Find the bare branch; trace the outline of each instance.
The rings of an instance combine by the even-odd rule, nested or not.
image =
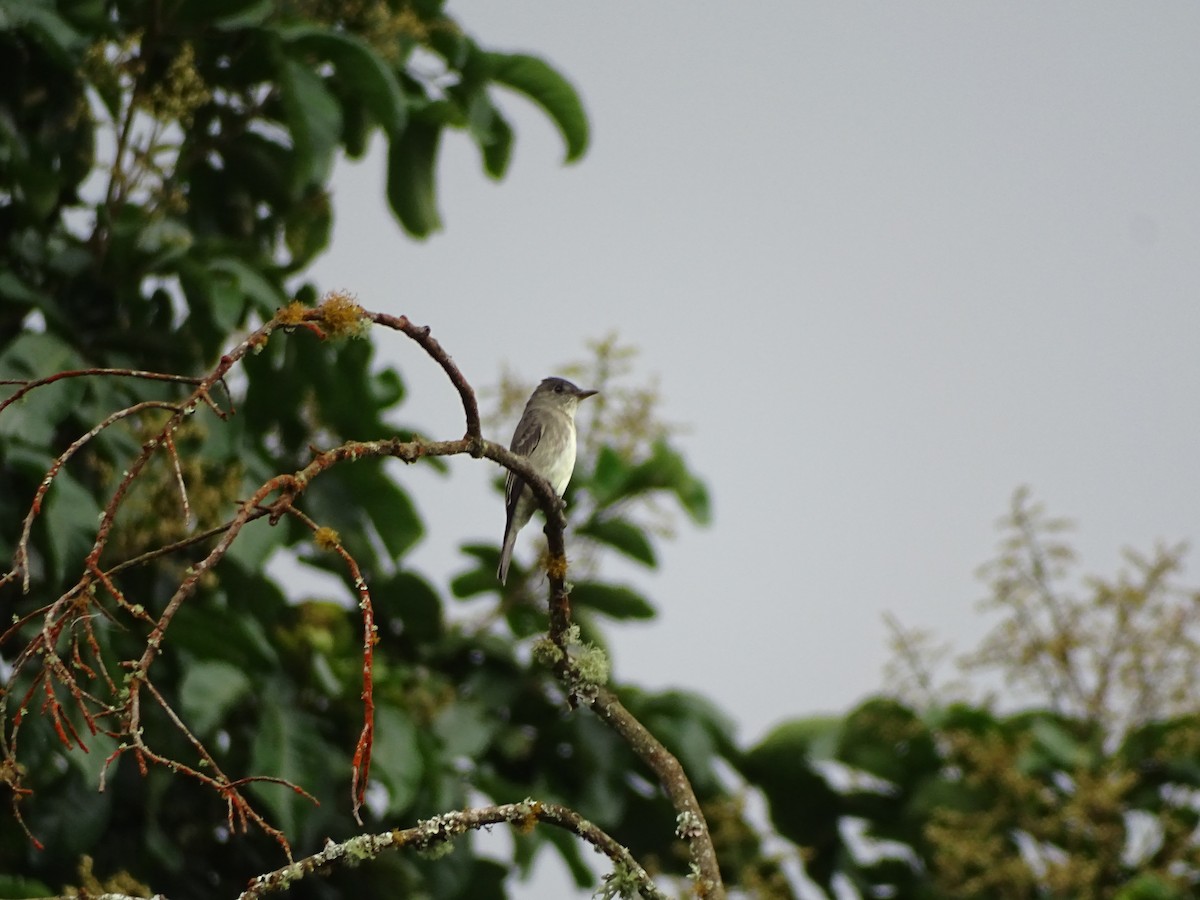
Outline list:
[[[51,384],[66,379],[96,376],[116,376],[197,385],[203,380],[197,377],[132,369],[108,368],[92,368],[59,372],[43,378],[32,380],[6,379],[0,381],[0,386],[20,385],[19,389],[13,394],[0,402],[0,412],[36,388]]]
[[[21,576],[23,593],[29,593],[30,579],[28,568],[28,543],[33,523],[40,511],[46,494],[57,475],[75,453],[104,430],[116,422],[149,409],[162,409],[178,412],[178,407],[173,404],[157,401],[145,401],[113,413],[76,440],[62,453],[55,460],[39,485],[25,519],[14,557],[13,569],[0,579],[0,587],[17,576]]]
[[[405,316],[398,317],[380,313],[368,312],[364,313],[372,322],[401,331],[421,346],[442,367],[450,381],[459,393],[462,400],[466,422],[465,437],[481,440],[481,427],[477,401],[473,390],[457,366],[437,341],[432,337],[428,326],[416,326]],[[472,455],[479,455],[473,448]]]
[[[346,564],[354,587],[359,596],[359,604],[363,617],[363,687],[361,697],[364,703],[364,720],[353,758],[351,788],[352,812],[357,823],[362,826],[360,811],[364,803],[370,771],[374,739],[374,687],[373,678],[374,648],[379,639],[374,619],[374,611],[370,593],[357,561],[346,549],[334,529],[320,527],[314,520],[293,507],[288,507],[289,514],[310,529],[318,546],[336,552]]]

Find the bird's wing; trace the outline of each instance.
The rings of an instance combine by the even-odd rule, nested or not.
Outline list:
[[[527,457],[531,455],[540,442],[543,432],[542,424],[534,417],[523,417],[514,435],[510,449],[516,454]],[[524,480],[514,472],[509,471],[506,481],[505,495],[507,512],[511,515],[514,508],[524,486]]]

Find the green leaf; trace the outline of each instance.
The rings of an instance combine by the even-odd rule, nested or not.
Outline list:
[[[175,648],[186,651],[200,659],[225,660],[246,671],[261,673],[277,669],[280,663],[276,650],[259,621],[250,615],[232,614],[223,609],[209,607],[204,610],[193,604],[185,604],[176,615],[171,631],[171,640]],[[261,575],[253,579],[243,579],[248,587],[257,583],[260,591],[273,590],[277,596],[268,599],[282,602],[282,595],[277,586]],[[262,604],[265,598],[251,587],[238,592],[237,599],[241,604],[249,603]],[[219,629],[214,627],[214,620],[222,624]]]
[[[940,767],[940,758],[932,735],[925,723],[908,707],[890,698],[870,698],[846,716],[838,744],[837,758],[848,765],[865,771],[907,789],[922,778],[936,773]]]
[[[0,896],[7,898],[37,898],[51,895],[56,892],[42,882],[17,875],[0,874]]]
[[[309,187],[324,185],[331,174],[335,152],[340,142],[342,124],[340,106],[325,85],[323,79],[304,64],[288,57],[283,60],[278,72],[282,101],[293,140],[295,155],[292,184],[293,190],[298,193]]]
[[[941,732],[956,731],[965,731],[976,737],[980,737],[998,730],[1001,723],[990,710],[959,702],[940,708],[935,708],[926,713],[925,719],[929,727]]]
[[[49,446],[58,425],[74,412],[85,389],[86,378],[64,379],[35,389],[0,412],[0,437],[11,437],[33,446]],[[65,371],[81,368],[85,365],[73,348],[49,333],[24,333],[17,336],[0,354],[0,378],[32,380]],[[0,397],[9,398],[18,389],[15,385],[0,386]]]
[[[194,733],[202,736],[210,733],[221,723],[226,715],[251,689],[250,679],[241,668],[230,663],[217,660],[200,660],[191,664],[184,673],[180,688],[180,705],[185,721]]]
[[[239,231],[244,228],[248,204],[262,201],[288,215],[296,215],[292,205],[303,193],[294,190],[290,173],[294,165],[293,150],[287,135],[273,130],[266,135],[253,132],[240,135],[237,141],[222,146],[220,154],[225,166],[220,170],[200,168],[192,176],[194,198],[189,203],[199,219],[214,219],[236,225]],[[311,193],[321,195],[324,185],[311,188]],[[210,195],[208,191],[221,191],[216,195]]]
[[[840,844],[838,825],[844,801],[812,765],[808,751],[813,740],[806,727],[792,728],[784,726],[774,730],[765,740],[745,754],[739,767],[748,780],[761,788],[768,801],[772,821],[783,836],[804,847],[828,851]]]
[[[1074,718],[1047,710],[1033,710],[1015,714],[1002,721],[1003,730],[1026,744],[1016,764],[1026,774],[1043,774],[1060,769],[1069,770],[1092,766],[1102,757],[1101,743],[1103,739],[1095,722]],[[1033,739],[1025,743],[1027,737]]]
[[[13,272],[7,269],[0,272],[0,301],[4,301],[19,305],[38,307],[49,305],[49,298],[42,292],[34,289],[24,282]]]
[[[10,472],[20,472],[31,482],[40,481],[53,465],[54,457],[44,449],[33,445],[27,446],[20,443],[13,443],[4,447],[3,464]],[[2,499],[11,503],[15,498],[10,494],[5,494]],[[23,518],[27,510],[27,507],[21,509],[17,519]],[[21,498],[21,502],[27,502],[32,496],[32,490],[29,496]]]
[[[772,757],[800,754],[816,760],[826,760],[834,758],[844,720],[842,716],[811,716],[806,718],[789,720],[773,728],[760,743],[754,752]]]
[[[529,604],[520,603],[508,604],[505,610],[505,620],[514,637],[520,640],[544,633],[546,629],[546,615],[545,610]],[[493,571],[492,580],[494,589],[500,586]],[[580,624],[584,616],[576,616],[575,623]]]
[[[514,138],[514,132],[507,119],[493,107],[488,136],[478,141],[482,152],[485,170],[490,177],[497,180],[503,178],[507,171],[511,160]]]
[[[460,547],[461,552],[477,560],[479,564],[473,568],[454,577],[450,583],[451,591],[455,597],[466,598],[480,594],[500,590],[501,586],[495,575],[499,560],[499,550],[495,545],[479,544],[468,544]],[[520,569],[514,560],[513,568],[509,571],[515,573]]]
[[[61,178],[52,161],[46,160],[32,160],[15,166],[19,193],[30,216],[39,221],[46,220],[56,210],[63,186]]]
[[[601,508],[610,506],[624,499],[655,491],[669,491],[675,495],[686,513],[698,524],[706,524],[710,521],[711,513],[708,491],[703,482],[692,474],[682,456],[664,441],[658,441],[653,445],[650,456],[641,462],[632,466],[615,451],[607,447],[601,448],[591,480],[591,487]]]
[[[348,497],[367,515],[392,559],[398,559],[420,540],[423,533],[423,524],[408,494],[387,477],[381,465],[363,461],[356,465],[342,466],[339,472],[342,483],[349,487]]]
[[[594,517],[579,529],[579,533],[601,542],[650,567],[657,565],[654,549],[643,529],[627,520],[614,518],[610,519],[599,519]]]
[[[160,272],[167,268],[187,252],[194,242],[193,234],[184,223],[177,219],[166,217],[143,223],[136,236],[135,245],[137,250],[148,258],[145,264],[149,271]]]
[[[15,337],[0,356],[0,378],[37,378],[74,368],[82,368],[83,364],[73,347],[53,335],[27,331]]]
[[[565,162],[573,162],[585,154],[589,140],[589,125],[580,97],[571,84],[557,71],[541,59],[529,55],[489,53],[486,58],[488,72],[495,81],[524,94],[544,110],[560,130],[566,146]]]
[[[210,20],[211,26],[216,29],[232,31],[262,24],[276,11],[277,0],[238,0],[238,2],[231,4],[234,8],[219,17]]]
[[[617,499],[629,475],[631,467],[622,455],[610,446],[603,445],[597,455],[595,467],[590,479],[592,490],[600,504],[605,505]]]
[[[393,706],[385,705],[376,709],[374,744],[371,778],[377,778],[387,788],[389,797],[386,816],[401,816],[412,804],[422,783],[424,767],[417,736],[417,727],[407,713]]]
[[[1114,896],[1114,900],[1183,900],[1192,895],[1177,888],[1157,874],[1143,874],[1136,877],[1130,882],[1119,889]]]
[[[97,532],[100,507],[91,493],[65,469],[60,470],[47,494],[40,520],[48,543],[53,577],[57,581],[64,578],[69,566],[80,565],[92,546]]]
[[[378,408],[385,409],[399,404],[406,394],[403,381],[397,370],[391,368],[387,368],[375,373],[369,383],[372,400]]]
[[[259,314],[265,318],[272,316],[278,308],[284,304],[284,296],[279,287],[264,276],[262,269],[250,265],[237,257],[229,256],[219,256],[205,262],[209,270],[222,276],[244,297]]]
[[[1188,751],[1200,729],[1200,717],[1191,714],[1180,717],[1147,723],[1130,732],[1115,754],[1127,767],[1143,770],[1143,779],[1159,783],[1168,781],[1186,784],[1194,788],[1200,785],[1200,763],[1195,754]]]
[[[495,574],[495,567],[489,570],[485,567],[479,567],[454,577],[450,583],[451,591],[456,598],[464,599],[484,593],[498,590],[501,586]]]
[[[42,45],[55,56],[60,63],[75,64],[73,50],[79,49],[85,42],[85,38],[65,20],[56,13],[51,3],[26,0],[0,0],[0,31],[14,30],[24,27],[37,37]]]
[[[276,31],[285,43],[295,49],[333,63],[338,76],[354,96],[362,100],[383,128],[391,135],[398,134],[405,126],[407,118],[406,98],[394,71],[377,55],[365,41],[351,34],[333,32],[321,27],[304,24],[277,27]]]
[[[1059,727],[1057,723],[1043,719],[1032,722],[1031,730],[1036,746],[1058,765],[1069,770],[1088,764],[1091,760],[1091,756],[1086,745],[1080,741],[1066,729]]]
[[[73,772],[56,790],[55,803],[43,802],[36,805],[26,813],[31,831],[54,852],[72,860],[94,848],[111,825],[114,800],[113,791],[97,792],[95,779],[81,777]],[[16,845],[11,839],[5,842],[6,849]],[[61,885],[61,869],[55,881]],[[58,755],[57,760],[66,762]],[[52,865],[48,871],[55,871]]]
[[[460,551],[464,554],[484,564],[495,568],[498,563],[499,552],[497,547],[492,544],[481,544],[472,543],[461,545]]]
[[[442,119],[449,124],[465,125],[481,152],[485,172],[492,178],[498,180],[505,174],[510,161],[514,138],[512,128],[495,105],[485,87],[476,67],[470,67],[471,77],[464,71],[463,82],[450,92],[451,107],[458,111],[458,115]]]
[[[283,532],[270,524],[269,520],[264,518],[248,523],[241,529],[226,555],[225,560],[239,566],[247,574],[257,573],[283,540]]]
[[[574,606],[589,608],[612,618],[621,619],[647,619],[655,617],[655,609],[649,601],[630,588],[596,582],[583,582],[575,586],[571,593],[571,601]]]
[[[478,758],[491,742],[499,726],[499,720],[487,709],[476,703],[465,701],[459,701],[442,708],[433,724],[433,731],[442,740],[445,754],[448,758],[461,757],[472,759]]]
[[[389,144],[387,190],[389,205],[406,231],[413,237],[424,238],[443,227],[436,201],[435,165],[441,133],[440,126],[414,118],[399,136],[393,136]]]
[[[710,521],[711,513],[707,487],[689,471],[682,456],[662,441],[655,443],[650,458],[637,466],[630,472],[625,487],[626,492],[633,493],[656,489],[664,489],[673,492],[686,512],[699,524],[706,524]]]
[[[228,29],[258,24],[273,10],[274,4],[260,0],[181,0],[175,14],[180,21],[217,28]]]
[[[371,592],[375,603],[377,615],[381,620],[399,618],[403,624],[404,635],[415,642],[426,643],[435,641],[443,634],[444,626],[441,601],[436,591],[426,580],[411,572],[399,572],[391,577],[371,583]]]
[[[383,404],[375,401],[376,393],[370,389],[373,349],[369,341],[335,342],[297,361],[304,369],[298,373],[302,383],[314,390],[320,414],[320,424],[331,428],[336,434],[366,440],[388,438],[396,434],[395,426],[382,420]],[[379,462],[370,464],[374,473],[379,471]]]
[[[907,806],[907,814],[919,833],[922,824],[939,811],[977,812],[986,809],[990,801],[986,792],[960,778],[954,780],[938,777],[924,779],[911,791]],[[918,833],[912,836],[918,841],[922,836]]]
[[[319,724],[277,691],[264,691],[261,695],[262,707],[251,751],[251,774],[279,778],[311,792],[329,776],[324,744],[319,736]],[[251,788],[268,808],[279,827],[293,839],[299,835],[301,819],[312,809],[312,803],[285,785],[253,781]]]

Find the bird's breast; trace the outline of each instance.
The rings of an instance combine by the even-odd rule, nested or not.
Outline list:
[[[568,423],[566,431],[566,446],[563,452],[556,456],[546,476],[557,494],[561,496],[564,492],[570,480],[576,460],[576,433],[573,421]]]

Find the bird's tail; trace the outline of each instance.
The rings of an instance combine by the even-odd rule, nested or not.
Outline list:
[[[505,585],[517,534],[519,529],[515,527],[510,515],[505,532],[497,573],[498,578],[502,585]]]

